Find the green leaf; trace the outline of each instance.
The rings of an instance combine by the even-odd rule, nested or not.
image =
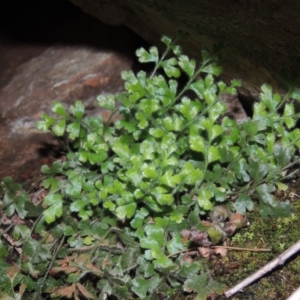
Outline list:
[[[69,134],[70,139],[74,140],[75,139],[79,137],[80,129],[80,123],[79,121],[75,121],[77,122],[72,123],[67,126],[66,130]]]
[[[208,114],[209,112],[209,119],[214,122],[227,111],[227,108],[224,102],[218,101],[211,107],[210,108]]]
[[[203,171],[197,168],[197,170],[193,165],[193,164],[189,162],[185,162],[179,174],[180,175],[183,182],[189,185],[193,185],[197,183],[195,182],[201,182],[204,176]]]
[[[183,97],[182,101],[181,99],[181,103],[182,104],[176,105],[176,109],[182,114],[187,121],[190,121],[195,118],[198,113],[202,108],[202,106],[200,102],[195,100],[192,103],[191,100],[187,97]]]
[[[136,203],[131,203],[126,205],[118,207],[116,210],[116,214],[119,219],[121,219],[130,218],[134,216],[136,209]]]
[[[97,103],[98,101],[99,106],[107,109],[111,111],[112,111],[116,108],[115,107],[116,100],[114,95],[102,96],[104,95],[99,95],[97,98]]]
[[[145,299],[147,295],[148,290],[151,282],[147,279],[140,278],[136,278],[132,280],[132,285],[133,285],[132,289],[134,293],[135,292],[140,299]]]
[[[138,59],[141,63],[150,62],[158,63],[159,55],[158,56],[158,51],[156,47],[151,47],[148,53],[144,48],[141,48],[136,51],[136,56],[137,54]]]
[[[164,174],[160,179],[159,181],[160,183],[161,184],[172,187],[174,187],[181,182],[181,178],[180,175],[173,175],[173,171],[172,170],[168,170],[168,171],[164,173]]]
[[[140,113],[142,112],[137,112],[135,115],[136,119],[139,120],[138,127],[141,129],[145,129],[148,125],[148,121],[145,115],[146,114]]]
[[[154,155],[156,148],[156,144],[153,142],[148,140],[144,140],[140,145],[140,152],[142,155],[142,159],[143,161],[148,160],[152,160],[154,159]]]
[[[212,142],[216,137],[220,136],[223,132],[223,130],[221,126],[219,125],[213,125],[211,131],[211,136],[210,138]]]
[[[205,154],[207,150],[205,141],[203,137],[194,135],[190,135],[189,140],[190,148],[195,151],[200,152]]]
[[[46,131],[55,123],[55,118],[53,118],[48,115],[44,113],[43,112],[41,116],[44,120],[42,121],[38,121],[36,125],[36,126],[39,130]]]
[[[169,58],[171,59],[166,60],[161,63],[161,65],[165,72],[168,77],[172,77],[176,78],[180,77],[181,73],[179,69],[177,67],[173,67],[177,65],[177,60],[174,58]]]
[[[139,105],[139,109],[145,113],[146,115],[150,117],[154,112],[158,111],[161,107],[159,103],[159,100],[155,99],[142,99]]]
[[[67,195],[76,196],[74,197],[80,196],[81,191],[82,189],[83,181],[83,177],[79,175],[74,175],[72,172],[69,176],[70,184],[67,185],[65,191]]]
[[[250,181],[250,177],[247,171],[248,166],[246,160],[243,158],[242,158],[239,160],[234,164],[233,165],[233,169],[236,173],[236,174],[239,179],[243,179],[244,182],[248,182]],[[254,167],[253,168],[254,170]]]
[[[293,155],[293,152],[291,147],[287,148],[279,144],[275,144],[273,150],[274,156],[275,156],[279,166],[282,168],[284,168],[289,164],[292,159]]]
[[[168,193],[168,190],[160,186],[157,186],[151,190],[151,194],[156,198],[157,202],[161,205],[170,205],[173,203],[174,199],[172,194]]]
[[[295,100],[300,101],[300,89],[297,89],[293,90],[290,94],[290,98],[297,99]]]
[[[214,295],[222,295],[225,291],[227,289],[226,285],[220,283],[210,278],[205,274],[201,274],[199,275],[190,277],[190,278],[185,281],[184,286],[184,291],[189,292],[193,292],[198,293],[195,299],[196,300],[205,300],[209,298]]]
[[[209,105],[209,106],[213,104],[217,100],[217,96],[215,92],[211,89],[206,89],[203,94],[205,100],[207,105]]]
[[[44,212],[45,218],[47,222],[47,223],[51,223],[56,220],[57,217],[61,217],[63,212],[62,205],[62,195],[60,194],[49,194],[45,197],[44,202],[45,204],[49,206]]]
[[[292,212],[291,211],[291,206],[289,201],[283,201],[285,202],[280,202],[276,203],[276,204],[273,209],[275,218],[276,217],[290,217]]]
[[[259,195],[261,200],[265,203],[270,205],[273,206],[275,205],[275,201],[273,195],[270,193],[273,192],[273,188],[272,187],[267,185],[268,184],[262,184],[257,187],[256,186],[256,190],[258,194]]]
[[[189,77],[190,78],[194,75],[195,69],[196,64],[194,60],[189,60],[189,58],[185,55],[181,55],[179,58],[178,64]]]
[[[120,141],[118,141],[113,144],[112,149],[121,159],[125,160],[129,160],[131,155],[131,152],[129,146]]]
[[[63,117],[67,117],[67,113],[64,107],[61,102],[59,102],[55,101],[52,106],[52,111],[57,114]]]
[[[157,138],[160,138],[164,136],[165,135],[165,131],[160,128],[150,128],[149,133],[153,136]]]
[[[281,182],[276,182],[276,184],[279,190],[284,191],[286,191],[288,189],[288,185],[285,184]]]
[[[247,210],[250,211],[252,211],[254,204],[250,197],[246,194],[245,193],[241,193],[236,201],[233,205],[237,213],[245,214]]]
[[[140,228],[143,224],[145,220],[145,218],[149,215],[149,211],[144,207],[140,208],[142,209],[136,211],[134,218],[131,222],[131,226],[136,229]]]
[[[81,119],[83,117],[85,110],[85,108],[82,102],[81,101],[77,101],[76,100],[75,105],[71,105],[70,109],[72,113],[77,119]]]
[[[148,164],[144,163],[141,168],[142,173],[144,177],[153,179],[157,178],[157,172],[156,168],[154,164]]]
[[[261,86],[262,92],[260,95],[260,98],[261,100],[272,113],[276,108],[281,101],[281,97],[277,94],[276,93],[273,97],[272,91],[272,87],[269,85],[265,84]]]
[[[70,209],[72,212],[76,211],[74,212],[78,212],[82,209],[87,205],[87,202],[84,200],[78,200],[74,202],[73,202],[70,207]]]
[[[210,200],[213,196],[213,194],[208,190],[202,188],[199,192],[198,195],[198,202],[199,206],[205,210],[211,210],[213,208],[213,204]]]
[[[219,160],[221,157],[219,153],[218,148],[215,146],[210,146],[208,150],[208,163],[212,163],[211,162]]]
[[[212,63],[200,69],[204,73],[206,73],[218,76],[219,75],[222,73],[222,67],[218,66],[216,63]]]
[[[175,46],[172,46],[173,53],[177,56],[181,55],[182,53],[182,51],[181,46],[177,45],[173,45]]]
[[[285,106],[283,115],[284,117],[284,121],[288,129],[295,127],[296,123],[296,122],[293,116],[295,113],[294,105],[292,104],[287,103]]]
[[[64,132],[65,132],[66,120],[67,119],[60,119],[62,120],[58,120],[56,124],[54,125],[52,129],[53,133],[57,136],[63,136]]]
[[[171,273],[169,272],[173,269],[176,269],[177,267],[171,260],[171,259],[166,256],[167,255],[161,254],[154,262],[154,264],[155,268],[164,271],[166,273]]]
[[[164,35],[165,36],[162,36],[161,40],[168,48],[170,46],[172,41],[170,37]]]
[[[268,165],[263,163],[256,158],[257,159],[250,158],[249,160],[248,169],[249,170],[247,170],[252,178],[253,178],[254,182],[258,182],[262,179],[267,175],[269,171],[269,167]]]

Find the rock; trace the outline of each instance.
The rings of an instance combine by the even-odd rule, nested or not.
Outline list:
[[[224,69],[222,77],[226,81],[237,78],[242,80],[243,86],[239,91],[244,99],[256,99],[260,91],[260,86],[264,83],[270,83],[277,91],[282,92],[281,80],[277,73],[284,68],[288,73],[299,71],[299,58],[300,40],[299,36],[300,20],[297,14],[300,10],[300,2],[296,0],[287,2],[283,0],[263,1],[226,0],[222,1],[186,0],[188,1],[128,0],[70,0],[75,4],[82,8],[82,10],[98,18],[104,22],[115,25],[126,25],[152,44],[159,45],[159,40],[162,35],[176,36],[179,30],[189,33],[189,37],[184,41],[180,41],[183,45],[186,53],[200,60],[201,49],[205,47],[212,49],[214,45],[222,43],[225,47],[221,50],[222,62]]]
[[[16,38],[13,33],[0,33],[0,58],[3,63],[0,76],[0,157],[1,166],[0,171],[0,179],[9,175],[23,182],[39,174],[40,166],[45,163],[50,163],[61,155],[61,148],[57,141],[49,134],[42,133],[35,129],[35,124],[40,118],[42,112],[51,113],[51,103],[56,100],[60,100],[67,105],[71,104],[80,98],[88,108],[99,94],[117,93],[123,89],[123,82],[120,76],[120,71],[132,68],[135,48],[138,38],[127,29],[108,26],[84,14],[69,3],[67,12],[72,14],[77,23],[71,24],[64,19],[60,22],[54,23],[58,28],[57,38],[45,44],[30,41],[35,36],[36,32],[24,30],[23,40]],[[107,112],[98,110],[92,114],[102,113],[107,119]],[[66,44],[58,42],[66,37]],[[43,28],[42,20],[39,27]],[[45,33],[41,30],[41,36]],[[73,40],[69,37],[74,35]],[[29,42],[24,42],[27,38]],[[122,44],[118,45],[121,40]]]

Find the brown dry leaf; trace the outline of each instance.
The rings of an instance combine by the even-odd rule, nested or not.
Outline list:
[[[79,270],[78,269],[77,267],[69,266],[62,266],[60,267],[53,267],[51,270],[51,272],[57,273],[60,272],[64,272],[70,274],[70,273],[74,273]]]
[[[225,222],[223,229],[227,235],[228,236],[234,235],[233,234],[233,232],[234,234],[237,228],[236,224],[232,222],[227,222],[226,224]]]
[[[213,222],[222,222],[226,221],[229,217],[230,216],[230,212],[227,206],[223,205],[219,205],[221,206],[216,206],[210,214],[211,218]]]
[[[192,230],[190,231],[189,240],[200,244],[201,244],[202,241],[207,239],[208,237],[208,233],[206,232],[204,232],[196,230]]]
[[[103,272],[98,268],[94,266],[91,262],[87,262],[85,265],[85,267],[88,271],[89,270],[95,274],[99,276],[103,276]]]
[[[19,295],[22,296],[23,295],[25,291],[27,286],[25,285],[27,284],[23,283],[20,285],[19,291]]]
[[[61,260],[56,260],[56,264],[63,266],[67,265],[71,262],[72,262],[76,259],[77,255],[78,254],[74,253],[70,256],[67,256],[67,257]]]
[[[222,257],[226,257],[227,255],[228,249],[224,247],[221,246],[219,247],[214,248],[214,253],[216,254],[220,254]]]
[[[40,188],[40,189],[31,195],[31,200],[34,205],[37,206],[42,202],[48,193],[44,188]]]
[[[211,227],[212,226],[212,222],[203,220],[202,219],[201,224],[204,225],[206,227]]]
[[[78,289],[84,297],[91,299],[95,299],[95,298],[84,286],[79,283],[76,284],[76,285]]]
[[[1,224],[5,225],[16,224],[14,225],[20,224],[24,224],[25,222],[16,214],[15,213],[12,217],[8,218],[7,216],[3,215],[1,218]]]
[[[212,251],[213,250],[207,247],[198,247],[198,250],[201,256],[204,257],[209,257],[211,255]]]
[[[187,229],[183,229],[181,232],[181,237],[186,240],[188,240],[189,234],[190,236],[191,231]]]
[[[5,271],[6,276],[11,280],[9,281],[13,281],[16,276],[20,273],[20,270],[18,266],[14,265],[10,267],[5,270]]]
[[[233,214],[232,214],[230,218],[230,222],[235,224],[238,229],[249,225],[249,223],[247,217],[241,214],[237,213]]]
[[[180,260],[180,264],[182,267],[185,262],[186,262],[190,264],[191,264],[195,261],[193,259],[190,255],[186,254],[188,255],[184,255],[182,259]]]
[[[66,297],[71,299],[75,291],[76,286],[77,285],[73,284],[70,286],[63,286],[56,288],[51,289],[51,297],[56,298],[62,297]]]

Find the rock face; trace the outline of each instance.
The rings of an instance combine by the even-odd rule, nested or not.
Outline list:
[[[300,23],[299,13],[300,9],[300,2],[296,0],[291,0],[287,2],[283,0],[225,0],[221,1],[193,0],[167,0],[163,1],[157,0],[70,0],[86,12],[97,17],[104,22],[115,25],[126,25],[132,29],[152,44],[158,44],[160,36],[164,34],[172,37],[176,36],[179,30],[189,32],[189,37],[184,43],[184,48],[187,53],[199,59],[200,50],[205,47],[212,48],[213,44],[223,43],[224,47],[221,53],[224,69],[223,78],[228,80],[232,78],[242,79],[243,87],[239,92],[245,97],[257,98],[261,84],[269,83],[280,92],[280,80],[277,74],[282,68],[289,72],[297,72],[299,67],[300,37],[299,33]]]
[[[45,163],[49,163],[60,155],[61,148],[51,135],[42,133],[35,129],[35,124],[40,118],[42,112],[51,113],[51,103],[56,100],[60,100],[68,106],[80,98],[89,109],[98,94],[118,93],[124,86],[120,76],[120,71],[132,68],[136,44],[141,42],[135,35],[125,28],[119,28],[106,25],[89,16],[85,15],[71,3],[65,8],[60,5],[48,11],[56,21],[57,33],[45,42],[45,23],[40,19],[40,37],[36,32],[25,27],[9,32],[0,32],[0,59],[1,65],[0,78],[0,179],[9,175],[23,182],[39,174],[40,166]],[[65,15],[72,20],[71,15],[76,22],[70,20],[55,18],[55,12],[60,9],[65,9]],[[105,111],[97,110],[94,114],[102,114],[106,118]],[[56,32],[54,27],[51,32]],[[20,34],[21,38],[14,33]],[[39,30],[38,26],[35,30]],[[23,34],[19,33],[23,30]]]
[[[123,83],[120,77],[120,71],[139,67],[134,58],[135,50],[145,43],[132,32],[126,28],[106,25],[87,15],[70,3],[59,0],[54,0],[41,4],[40,0],[29,0],[20,5],[17,13],[12,3],[11,12],[14,17],[11,22],[0,27],[0,155],[0,180],[6,176],[13,176],[15,180],[23,182],[32,179],[40,174],[40,168],[42,164],[49,164],[61,155],[61,147],[55,139],[49,134],[42,133],[36,130],[35,124],[40,118],[42,112],[51,113],[51,103],[58,99],[67,105],[74,103],[78,99],[83,101],[88,110],[95,115],[100,114],[107,119],[107,113],[103,110],[93,110],[93,102],[99,94],[117,93],[123,89]],[[246,115],[237,97],[224,96],[223,100],[228,104],[229,114],[240,122],[244,120]],[[106,17],[108,22],[112,15],[116,15],[115,22],[125,23],[126,15],[125,11],[121,16],[119,10],[107,11],[112,8],[108,2]],[[15,23],[15,19],[19,20],[20,24]]]

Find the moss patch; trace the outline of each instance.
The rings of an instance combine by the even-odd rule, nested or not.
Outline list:
[[[226,284],[229,288],[232,287],[278,256],[288,248],[298,241],[300,236],[300,181],[298,181],[283,195],[279,195],[282,200],[290,199],[293,204],[293,214],[287,218],[274,218],[262,219],[256,210],[249,214],[250,226],[239,231],[233,236],[228,245],[233,247],[254,248],[267,248],[272,250],[269,252],[234,251],[230,250],[228,256],[222,259],[218,258],[212,259],[209,263],[212,273],[215,279]],[[298,287],[299,283],[300,258],[297,254],[286,263],[245,289],[241,292],[234,295],[230,299],[234,300],[243,299],[254,299],[258,300],[263,299],[285,299]],[[218,300],[226,299],[225,296],[219,296]]]

